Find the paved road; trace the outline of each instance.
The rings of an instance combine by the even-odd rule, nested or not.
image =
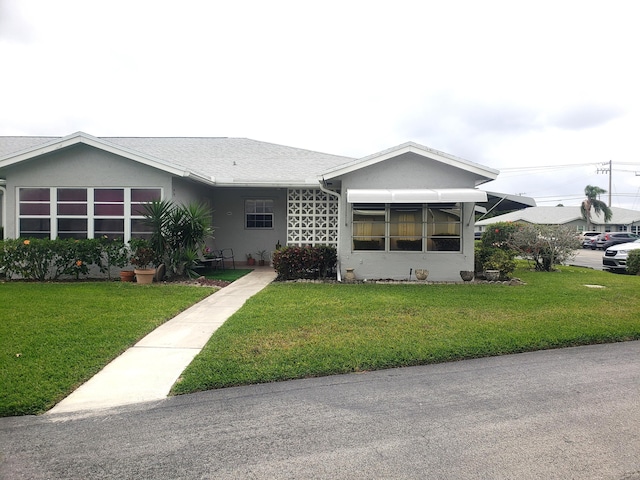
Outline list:
[[[580,249],[576,257],[568,263],[572,265],[575,265],[599,270],[603,270],[602,257],[604,252],[602,250]]]
[[[0,479],[145,479],[402,478],[437,479],[640,479],[640,341],[616,344],[573,348],[435,365],[218,390],[110,410],[88,416],[50,415],[0,419]]]

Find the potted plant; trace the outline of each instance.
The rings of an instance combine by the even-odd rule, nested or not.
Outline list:
[[[429,272],[427,269],[417,269],[416,268],[415,273],[417,280],[421,281],[425,281],[427,279]]]
[[[259,265],[264,267],[267,256],[267,251],[265,250],[260,250],[256,252],[259,257]]]
[[[252,266],[255,265],[255,260],[252,256],[250,253],[246,255],[247,259],[247,264],[248,266]]]
[[[143,239],[132,239],[130,242],[132,253],[130,260],[130,263],[136,267],[134,270],[137,283],[144,284],[151,284],[156,273],[156,269],[151,265],[155,257],[155,252],[148,241]]]

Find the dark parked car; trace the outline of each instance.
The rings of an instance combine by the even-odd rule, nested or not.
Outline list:
[[[608,232],[597,237],[596,244],[596,248],[599,249],[605,250],[611,246],[619,244],[624,243],[632,242],[640,237],[637,235],[627,232]]]

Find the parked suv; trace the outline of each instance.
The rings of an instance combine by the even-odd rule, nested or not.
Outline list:
[[[584,248],[590,248],[592,240],[595,241],[594,238],[601,234],[601,232],[591,231],[585,231],[580,234],[579,239],[581,241],[583,249]]]
[[[632,242],[640,237],[637,235],[627,232],[609,232],[599,236],[596,242],[596,248],[604,250],[614,245]]]
[[[622,271],[626,269],[626,260],[629,251],[637,249],[640,249],[640,239],[638,239],[633,242],[618,244],[607,248],[602,259],[604,268],[617,271]]]

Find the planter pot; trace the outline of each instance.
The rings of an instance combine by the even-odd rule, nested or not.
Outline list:
[[[488,281],[498,281],[500,277],[500,271],[498,270],[486,270],[485,272],[485,276]]]
[[[468,282],[473,280],[474,276],[474,271],[460,271],[460,275],[463,281]]]
[[[134,270],[136,278],[136,282],[139,284],[151,284],[153,281],[156,273],[156,269],[155,268],[151,269],[136,269]]]
[[[120,272],[120,281],[123,282],[133,282],[135,274],[133,270],[124,270]]]
[[[354,268],[347,268],[346,271],[345,275],[344,280],[346,283],[354,283],[356,279],[355,273],[354,272]]]
[[[416,269],[415,272],[416,278],[421,281],[423,281],[427,279],[429,272],[428,270],[424,269]]]
[[[247,265],[250,266],[254,266],[255,264],[255,259],[252,258],[247,260]]]

